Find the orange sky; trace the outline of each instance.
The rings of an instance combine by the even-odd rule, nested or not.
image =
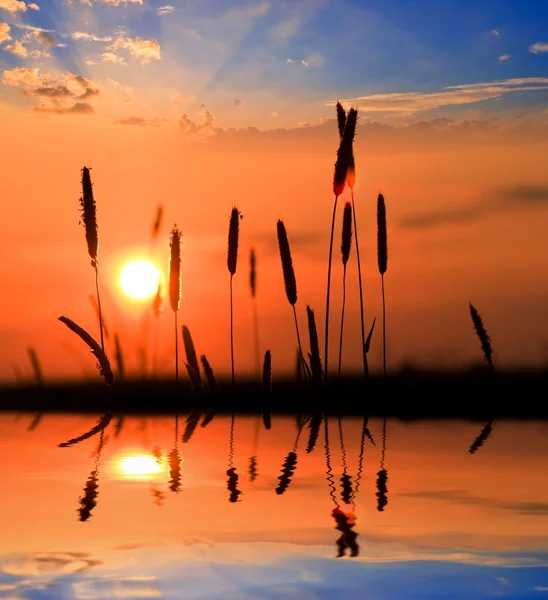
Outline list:
[[[331,180],[338,138],[335,123],[275,131],[217,130],[204,137],[184,135],[172,123],[156,127],[121,127],[100,116],[88,119],[75,115],[51,118],[0,103],[2,129],[0,194],[4,211],[0,226],[0,276],[3,286],[0,320],[0,379],[13,379],[13,365],[28,373],[26,346],[36,347],[46,378],[97,374],[84,346],[55,319],[63,313],[99,336],[88,296],[94,289],[94,278],[87,254],[83,227],[79,227],[80,167],[91,166],[98,214],[103,302],[108,326],[121,335],[131,369],[136,369],[143,306],[122,296],[118,282],[119,270],[129,259],[147,257],[155,208],[161,202],[165,207],[165,220],[154,259],[163,270],[167,266],[169,229],[175,222],[183,230],[183,298],[179,321],[189,326],[199,353],[206,353],[216,373],[227,373],[230,366],[228,294],[229,274],[225,263],[229,212],[234,204],[242,211],[239,260],[235,281],[235,352],[237,373],[251,372],[254,364],[248,272],[249,247],[256,246],[258,266],[258,297],[261,349],[271,348],[275,375],[293,369],[296,342],[291,311],[285,296],[275,234],[276,219],[284,220],[292,249],[299,296],[297,307],[303,333],[306,326],[306,303],[315,310],[322,348],[326,271],[332,201]],[[492,338],[496,366],[547,364],[547,281],[545,223],[548,186],[544,161],[548,148],[543,124],[511,127],[435,124],[381,127],[362,120],[356,140],[357,183],[356,198],[364,278],[366,325],[375,317],[380,326],[380,282],[376,262],[375,196],[382,190],[387,202],[389,259],[386,278],[389,369],[407,360],[419,365],[456,367],[481,359],[481,351],[472,331],[467,304],[470,299],[477,307]],[[359,322],[355,254],[348,264],[348,304],[344,368],[359,369]],[[335,362],[341,299],[340,218],[336,228],[332,296],[331,360]],[[158,362],[165,373],[172,372],[172,313],[167,310],[158,322]],[[374,335],[370,356],[371,368],[380,368],[380,327]]]

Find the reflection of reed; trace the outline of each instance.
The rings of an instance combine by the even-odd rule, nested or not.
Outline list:
[[[382,449],[380,469],[377,475],[376,485],[377,489],[376,495],[377,497],[377,510],[382,512],[388,503],[388,499],[387,495],[388,491],[387,486],[387,480],[388,478],[386,469],[384,467],[386,448],[386,415],[383,420]]]
[[[310,431],[306,452],[311,453],[315,447],[319,436],[319,432],[322,421],[323,416],[321,411],[315,411],[311,416],[309,425]]]
[[[97,424],[85,433],[75,438],[69,440],[63,443],[59,444],[59,447],[68,447],[92,437],[98,433],[103,433],[106,428],[109,424],[113,417],[114,413],[111,411],[107,411],[99,420]]]
[[[254,452],[250,458],[249,467],[248,473],[249,471],[250,482],[254,482],[258,476],[258,463],[257,454],[258,442],[260,431],[260,427],[261,421],[260,417],[256,416],[255,418],[255,422],[252,452]]]
[[[181,456],[178,451],[179,423],[179,416],[176,412],[175,419],[175,432],[174,447],[170,452],[168,457],[169,463],[169,470],[170,478],[168,483],[170,490],[176,493],[180,492],[181,482]]]
[[[189,442],[199,422],[202,412],[201,408],[193,410],[187,419],[185,429],[182,438],[182,442],[185,443]]]
[[[153,497],[153,503],[157,506],[163,506],[165,500],[165,496],[163,492],[154,487],[151,488],[151,493]]]
[[[494,419],[490,419],[492,420],[488,421],[472,444],[469,449],[469,454],[474,454],[485,442],[489,437],[491,435],[494,422]]]
[[[364,455],[365,441],[366,437],[372,440],[370,432],[368,436],[369,430],[367,426],[369,417],[366,415],[363,420],[361,437],[360,442],[360,447],[358,465],[354,489],[351,496],[351,502],[355,511],[355,500],[357,496],[359,489],[363,471],[363,459]]]
[[[87,521],[91,515],[91,511],[96,507],[97,501],[99,482],[99,464],[103,447],[105,442],[104,433],[104,428],[101,432],[99,444],[96,451],[95,466],[87,480],[84,490],[84,495],[79,498],[80,508],[78,509],[80,522]]]
[[[329,493],[336,507],[338,507],[338,503],[336,499],[336,489],[334,483],[333,473],[331,465],[331,460],[329,440],[328,423],[328,418],[326,414],[324,423],[325,441],[325,447],[326,469],[326,476],[330,492]]]
[[[34,417],[30,424],[29,423],[28,431],[33,431],[37,428],[41,421],[44,413],[42,411],[38,411],[34,416]]]
[[[125,415],[122,414],[117,417],[114,428],[115,426],[114,434],[115,438],[118,438],[124,426],[125,422]]]
[[[297,450],[300,437],[304,423],[305,422],[301,420],[292,451],[288,453],[282,466],[282,475],[277,478],[281,481],[275,490],[278,495],[283,494],[288,488],[297,466]]]
[[[232,415],[230,433],[228,469],[226,473],[227,477],[227,488],[230,493],[228,501],[234,503],[238,501],[238,496],[242,493],[237,489],[239,477],[233,465],[234,451],[234,426],[235,416],[233,411]]]
[[[340,443],[343,468],[343,472],[340,479],[341,485],[341,499],[346,504],[350,504],[353,493],[351,476],[347,473],[346,450],[344,440],[342,421],[341,417],[339,415],[338,422]]]

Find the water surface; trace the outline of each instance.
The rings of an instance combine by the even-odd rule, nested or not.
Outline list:
[[[128,417],[122,422],[115,417],[104,432],[67,448],[58,445],[92,428],[98,417],[86,415],[0,414],[0,516],[0,599],[77,598],[291,599],[372,598],[548,598],[548,423],[497,421],[483,433],[472,455],[469,450],[485,424],[461,421],[400,422],[371,419],[368,424],[374,443],[364,433],[362,419],[329,417],[327,432],[322,422],[315,447],[308,453],[309,423],[298,432],[297,418],[275,417],[268,432],[256,417],[217,417],[203,429],[199,423],[189,439],[186,418]]]

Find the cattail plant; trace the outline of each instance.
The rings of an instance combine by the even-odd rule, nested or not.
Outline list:
[[[105,318],[104,311],[101,312],[101,319],[100,317],[100,313],[96,295],[91,293],[88,297],[92,306],[94,312],[96,316],[98,323],[100,327],[102,321],[103,334],[106,340],[110,339],[109,329]]]
[[[377,490],[376,494],[377,500],[377,510],[382,513],[388,502],[388,490],[387,485],[388,475],[384,465],[385,465],[386,446],[387,436],[387,421],[386,416],[383,419],[382,449],[380,465],[380,469],[377,474],[376,485]]]
[[[258,316],[256,292],[257,292],[257,279],[256,256],[255,249],[251,247],[250,254],[250,270],[249,277],[250,291],[252,300],[253,320],[254,344],[254,350],[257,373],[260,373],[260,348],[259,337]]]
[[[97,304],[100,332],[101,347],[104,352],[104,339],[102,314],[99,289],[98,250],[99,245],[98,238],[98,230],[96,210],[96,204],[94,199],[89,167],[83,167],[82,172],[82,195],[80,202],[88,251],[89,256],[91,260],[91,265],[95,271],[95,279]]]
[[[469,308],[473,326],[480,341],[481,347],[486,361],[487,361],[490,372],[494,372],[494,366],[492,360],[492,350],[489,336],[485,328],[481,317],[474,306],[469,302]]]
[[[353,496],[352,479],[348,473],[348,469],[346,457],[346,449],[344,441],[344,436],[342,420],[341,416],[339,414],[338,420],[339,434],[343,472],[340,479],[341,487],[341,498],[344,504],[350,504]]]
[[[329,321],[330,291],[332,259],[333,245],[336,213],[338,198],[343,192],[346,182],[348,170],[351,161],[353,141],[357,122],[357,110],[351,107],[344,121],[344,129],[341,138],[336,160],[334,172],[333,190],[335,197],[333,209],[329,252],[327,282],[326,305],[325,334],[325,347],[324,358],[325,362],[324,377],[324,381],[327,381],[328,369],[328,355]],[[339,119],[338,117],[339,132],[341,131],[342,119],[342,112],[338,111]]]
[[[162,224],[163,218],[163,205],[159,204],[156,211],[155,218],[153,222],[152,233],[151,237],[154,244],[158,237],[160,229]]]
[[[164,309],[164,294],[162,282],[159,281],[156,293],[154,296],[151,307],[152,313],[154,319],[153,330],[152,366],[153,375],[156,376],[157,372],[157,357],[158,335],[158,321]]]
[[[169,276],[169,292],[171,309],[174,313],[175,349],[175,376],[177,382],[179,375],[178,337],[177,315],[180,307],[181,297],[181,232],[175,225],[171,232],[170,249]]]
[[[183,340],[187,364],[191,367],[195,378],[193,384],[200,388],[202,387],[202,382],[200,374],[200,370],[196,352],[189,328],[183,324],[182,331]]]
[[[386,309],[385,300],[384,277],[387,270],[387,262],[388,258],[387,241],[386,207],[383,194],[379,194],[377,201],[377,249],[378,267],[381,278],[382,302],[383,330],[383,368],[384,376],[386,376]]]
[[[278,478],[280,482],[275,490],[276,494],[281,495],[286,492],[297,467],[297,448],[304,424],[302,419],[299,424],[295,441],[292,449],[285,458],[281,471],[282,474]]]
[[[79,520],[83,522],[87,521],[91,515],[92,510],[96,507],[98,494],[99,480],[99,466],[102,450],[105,442],[104,429],[101,433],[100,440],[96,453],[94,468],[87,480],[84,490],[84,494],[79,500],[80,506],[78,510],[79,516]]]
[[[352,208],[350,203],[346,202],[343,213],[342,240],[341,245],[341,249],[343,269],[343,277],[342,281],[343,285],[343,291],[341,315],[341,323],[339,349],[338,372],[339,379],[341,375],[343,340],[344,322],[346,299],[346,277],[347,263],[350,255],[352,235]]]
[[[307,305],[307,315],[309,336],[310,348],[309,358],[312,381],[315,385],[320,386],[323,380],[323,370],[320,355],[318,337],[314,313],[314,311]]]
[[[238,483],[239,477],[234,466],[234,435],[235,415],[233,411],[232,414],[229,441],[229,449],[228,468],[226,472],[227,478],[227,488],[230,493],[229,496],[229,502],[234,503],[238,501],[238,498],[241,492],[238,488]]]
[[[231,361],[232,385],[235,381],[234,356],[233,314],[233,278],[236,272],[238,251],[239,235],[239,223],[241,216],[240,211],[235,207],[232,208],[229,224],[227,259],[227,264],[230,275],[230,335]]]
[[[351,196],[352,216],[354,231],[356,253],[359,290],[360,312],[362,347],[362,354],[364,377],[367,378],[369,374],[366,345],[364,314],[363,291],[361,269],[361,265],[358,236],[358,230],[354,197],[354,188],[356,180],[354,153],[352,148],[348,168],[346,182],[351,192]],[[338,102],[336,108],[339,133],[341,140],[343,135],[346,122],[346,113],[342,105]]]
[[[287,298],[291,306],[292,306],[300,357],[305,371],[306,371],[305,363],[302,348],[295,305],[297,301],[297,290],[296,279],[293,266],[290,247],[286,230],[284,223],[280,219],[277,222],[277,234],[279,250],[281,259],[284,283]]]

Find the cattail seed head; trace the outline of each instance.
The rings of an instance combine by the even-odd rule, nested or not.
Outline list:
[[[346,182],[348,169],[351,161],[353,143],[357,121],[357,109],[351,108],[348,113],[343,134],[337,154],[337,159],[335,165],[333,188],[334,193],[337,197],[343,192]]]
[[[494,370],[492,359],[492,350],[489,336],[483,324],[481,317],[474,306],[470,302],[469,304],[470,313],[475,331],[480,341],[483,353],[491,371]]]
[[[256,294],[256,260],[255,249],[251,247],[250,254],[250,274],[249,279],[251,294],[252,298],[255,298]]]
[[[346,112],[344,108],[340,102],[337,102],[336,107],[337,117],[337,121],[340,140],[342,140],[343,135],[346,122]]]
[[[286,293],[289,303],[293,306],[297,301],[297,290],[296,281],[288,238],[284,223],[280,219],[277,222],[277,231],[278,243],[282,265],[283,275]]]
[[[155,240],[157,239],[162,223],[163,217],[163,207],[160,203],[157,208],[155,219],[153,223],[152,234],[152,239]]]
[[[377,248],[378,266],[380,274],[383,275],[387,270],[387,262],[388,258],[387,245],[386,207],[383,194],[379,194],[377,202]]]
[[[262,379],[262,390],[264,395],[270,395],[272,391],[272,367],[271,350],[265,351],[263,366]]]
[[[179,310],[181,299],[181,256],[180,251],[182,233],[175,225],[171,233],[170,250],[169,277],[169,282],[170,304],[173,311],[176,312]]]
[[[342,237],[341,247],[342,259],[343,265],[346,266],[349,258],[351,248],[352,232],[352,206],[350,202],[346,202],[344,208],[343,216]]]
[[[229,225],[228,241],[227,264],[229,272],[232,276],[235,274],[237,265],[238,244],[239,238],[239,229],[240,211],[235,207],[232,208]]]
[[[310,306],[307,306],[307,313],[310,347],[309,360],[312,373],[312,380],[317,384],[321,384],[323,379],[323,370],[320,355],[318,337],[314,313]]]
[[[96,268],[98,259],[98,230],[96,212],[96,204],[93,196],[93,192],[89,167],[83,167],[82,172],[82,196],[80,200],[82,215],[85,231],[87,245],[92,267]]]

